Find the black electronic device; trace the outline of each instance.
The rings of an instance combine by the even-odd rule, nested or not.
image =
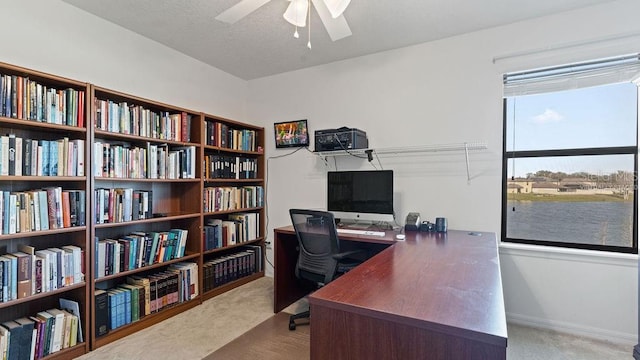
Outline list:
[[[359,149],[366,149],[368,146],[368,140],[365,132],[361,130],[353,128],[342,127],[338,129],[334,129],[316,130],[314,135],[315,141],[315,152],[324,151],[346,150]]]
[[[334,217],[342,220],[365,221],[383,221],[390,222],[394,221],[394,214],[393,201],[394,197],[393,176],[393,170],[369,170],[365,171],[333,171],[327,173],[327,210],[333,213]]]
[[[311,216],[307,218],[307,225],[311,227],[316,226],[316,227],[325,225],[324,224],[324,217],[315,217]]]
[[[434,232],[435,230],[435,224],[425,220],[425,221],[422,222],[420,226],[420,231],[425,232]]]
[[[438,217],[436,218],[435,227],[435,231],[441,233],[447,232],[447,219],[443,217]]]
[[[416,212],[411,212],[407,215],[405,223],[405,231],[418,231],[420,228],[420,214]]]

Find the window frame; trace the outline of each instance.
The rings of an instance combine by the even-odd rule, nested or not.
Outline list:
[[[504,242],[547,246],[612,252],[621,253],[638,254],[638,136],[636,136],[636,142],[635,146],[581,148],[542,150],[518,150],[507,151],[507,97],[503,95],[503,149],[502,182],[501,238]],[[507,237],[508,195],[508,164],[511,159],[526,158],[560,157],[565,156],[587,156],[590,155],[633,155],[634,161],[633,208],[632,243],[631,247],[579,243],[531,239],[513,238]],[[640,131],[639,126],[638,111],[636,108],[636,131]],[[639,98],[637,104],[640,108],[640,87],[639,90]]]

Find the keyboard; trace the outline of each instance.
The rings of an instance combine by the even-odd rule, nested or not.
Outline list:
[[[351,234],[363,235],[376,236],[385,236],[385,232],[381,231],[360,230],[350,229],[344,229],[340,228],[336,230],[338,233]]]

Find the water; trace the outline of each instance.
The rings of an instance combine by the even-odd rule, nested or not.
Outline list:
[[[632,230],[633,202],[549,202],[527,201],[508,201],[507,229],[507,237],[536,240],[557,241],[572,243],[591,244],[632,247]],[[512,210],[515,205],[515,211]]]

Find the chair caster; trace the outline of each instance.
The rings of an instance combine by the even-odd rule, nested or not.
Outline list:
[[[296,329],[296,325],[295,322],[291,321],[290,320],[289,326],[289,330],[292,331]]]

